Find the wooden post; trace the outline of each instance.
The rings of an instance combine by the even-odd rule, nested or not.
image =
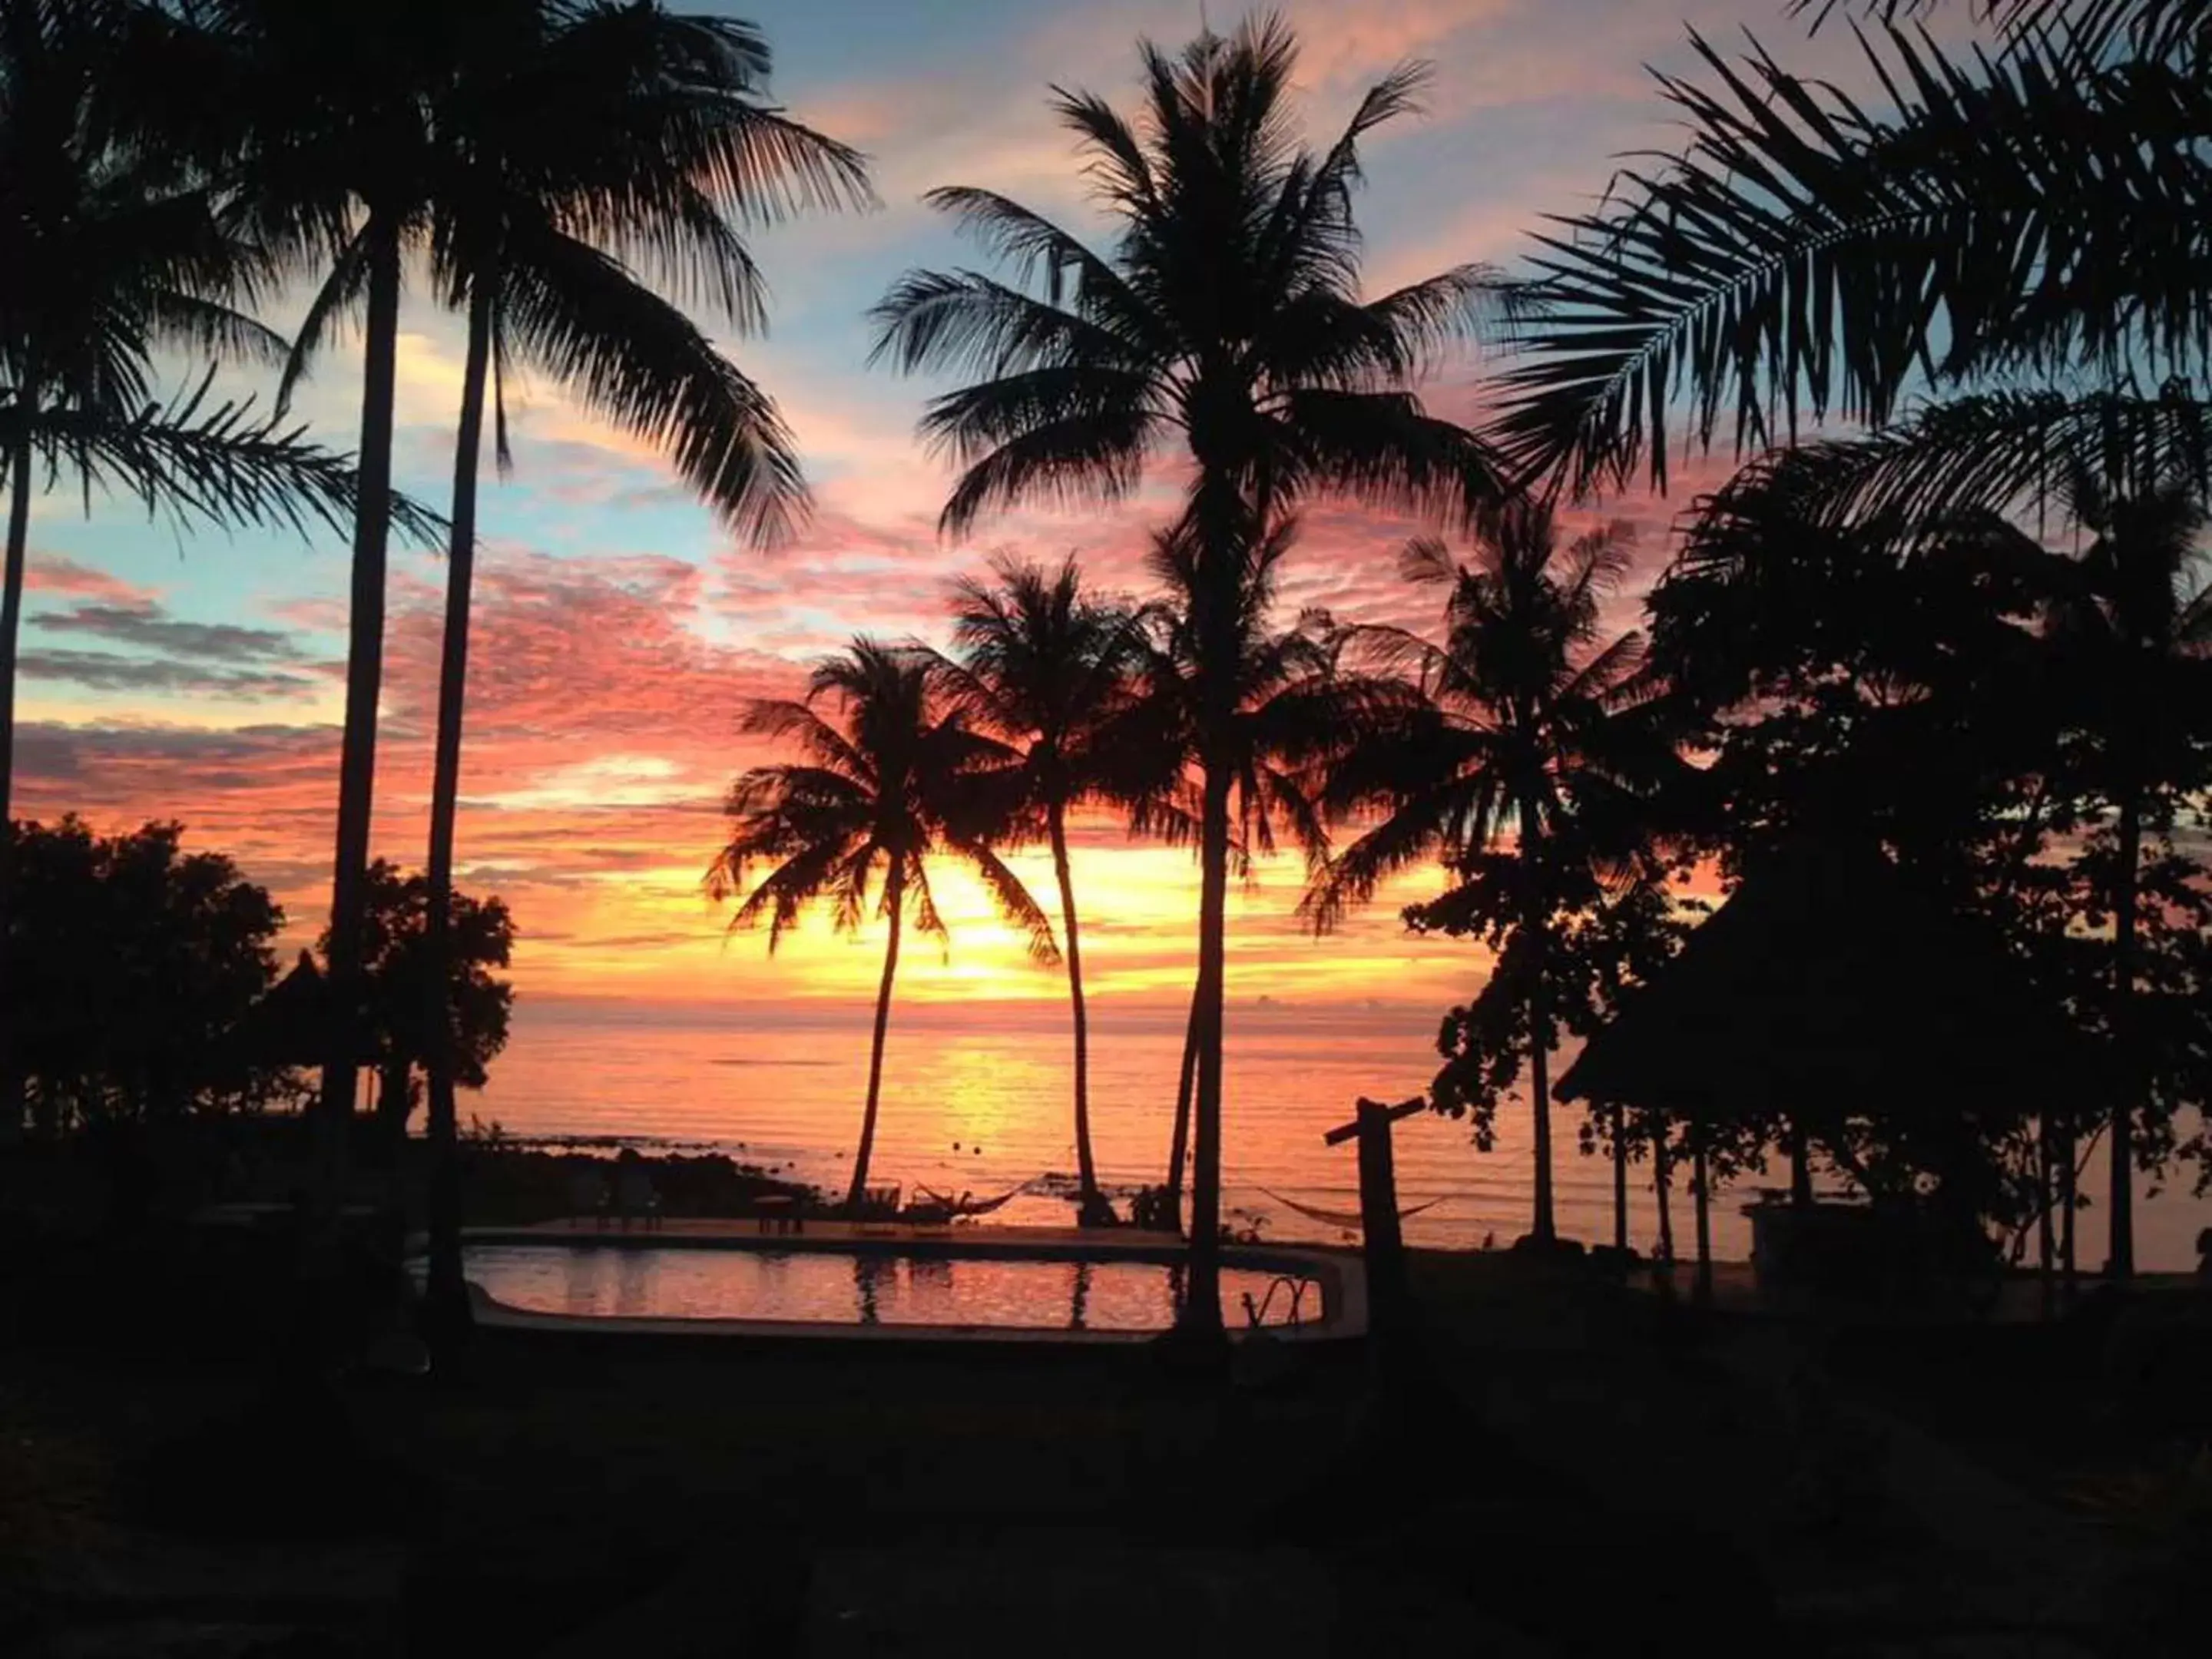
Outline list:
[[[1693,1166],[1694,1210],[1697,1256],[1694,1283],[1694,1298],[1700,1306],[1710,1305],[1713,1294],[1713,1279],[1710,1218],[1709,1169],[1702,1124],[1694,1126]]]
[[[1328,1132],[1323,1139],[1331,1147],[1356,1139],[1370,1347],[1385,1370],[1395,1366],[1414,1322],[1395,1191],[1392,1123],[1427,1108],[1425,1100],[1418,1097],[1392,1106],[1363,1097],[1357,1102],[1355,1120]]]

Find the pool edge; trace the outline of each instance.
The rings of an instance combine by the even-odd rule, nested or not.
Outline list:
[[[981,1325],[868,1324],[849,1322],[572,1315],[533,1310],[500,1302],[472,1279],[468,1285],[476,1321],[482,1328],[514,1334],[596,1337],[745,1340],[780,1343],[890,1342],[908,1347],[930,1346],[1139,1349],[1164,1335],[1163,1330],[1073,1331],[1056,1328]],[[1081,1244],[994,1239],[970,1233],[939,1239],[836,1240],[782,1237],[666,1235],[650,1231],[568,1235],[526,1228],[474,1228],[463,1231],[462,1243],[537,1247],[805,1251],[809,1254],[873,1255],[997,1260],[1176,1261],[1182,1255],[1152,1244],[1116,1247],[1109,1238]],[[1309,1325],[1265,1328],[1267,1339],[1298,1347],[1345,1342],[1364,1338],[1368,1325],[1364,1275],[1357,1256],[1297,1245],[1224,1245],[1222,1266],[1293,1273],[1316,1279],[1322,1286],[1323,1316]],[[1240,1341],[1251,1328],[1231,1326],[1229,1334]]]

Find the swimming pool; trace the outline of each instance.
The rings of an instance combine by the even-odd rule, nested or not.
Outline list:
[[[868,1250],[508,1239],[469,1242],[463,1255],[465,1277],[501,1308],[579,1321],[751,1322],[830,1327],[976,1328],[1024,1332],[1145,1333],[1171,1326],[1181,1298],[1182,1268],[1167,1261]],[[1271,1265],[1224,1263],[1220,1288],[1224,1321],[1232,1330],[1248,1328],[1254,1312],[1269,1327],[1314,1328],[1324,1316],[1320,1276]]]

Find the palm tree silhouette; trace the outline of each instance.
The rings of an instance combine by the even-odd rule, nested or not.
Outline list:
[[[1017,758],[1002,745],[970,730],[957,708],[939,714],[933,708],[936,665],[929,653],[885,646],[864,637],[813,669],[805,701],[761,701],[747,713],[746,730],[796,744],[805,760],[752,768],[735,782],[726,804],[733,834],[708,869],[705,888],[716,902],[738,898],[732,930],[769,921],[770,952],[809,905],[827,901],[838,930],[857,933],[872,910],[888,922],[887,945],[876,1006],[864,1120],[846,1203],[854,1208],[862,1201],[875,1137],[884,1044],[904,923],[909,913],[922,933],[947,937],[929,884],[927,858],[947,852],[973,866],[1004,916],[1025,932],[1033,958],[1058,962],[1049,919],[987,842],[972,805],[977,774],[1004,770]],[[835,725],[815,705],[826,698],[836,704]]]
[[[145,130],[123,90],[127,7],[44,0],[0,0],[0,435],[9,501],[4,586],[0,608],[0,826],[9,821],[12,777],[15,681],[32,501],[40,484],[72,472],[87,489],[120,491],[182,521],[343,525],[356,501],[356,478],[347,459],[307,441],[299,426],[216,397],[204,376],[163,407],[155,398],[158,350],[176,348],[210,356],[280,360],[287,344],[234,303],[252,301],[268,271],[257,250],[219,222],[213,193],[157,131]],[[5,860],[0,860],[0,906],[5,906]]]
[[[1624,523],[1604,524],[1560,547],[1548,505],[1524,500],[1501,510],[1463,568],[1440,542],[1419,539],[1407,548],[1402,566],[1408,580],[1446,587],[1445,635],[1440,644],[1393,627],[1352,629],[1346,644],[1381,672],[1407,674],[1419,700],[1385,738],[1360,744],[1334,768],[1327,795],[1335,812],[1381,817],[1336,855],[1310,888],[1301,912],[1322,933],[1395,874],[1436,857],[1464,879],[1512,832],[1516,855],[1506,895],[1528,950],[1529,1060],[1534,1169],[1532,1234],[1541,1242],[1554,1238],[1548,1060],[1554,1028],[1547,996],[1546,946],[1559,875],[1569,866],[1615,866],[1637,857],[1633,824],[1675,757],[1674,744],[1644,672],[1642,638],[1633,632],[1607,638],[1601,608],[1627,568],[1632,531]]]
[[[333,995],[353,1006],[374,789],[398,317],[406,255],[427,252],[443,298],[470,311],[474,347],[455,480],[471,526],[485,379],[499,377],[502,351],[550,368],[596,411],[660,445],[746,531],[774,531],[801,499],[796,472],[771,405],[717,356],[680,312],[656,303],[623,262],[631,256],[681,278],[742,323],[757,319],[757,294],[741,240],[725,215],[764,215],[849,187],[856,160],[756,104],[766,54],[751,30],[719,20],[673,19],[655,5],[563,0],[400,0],[374,9],[294,6],[283,0],[195,0],[165,53],[183,104],[232,185],[239,222],[291,268],[324,272],[285,373],[288,394],[336,321],[365,302],[361,507],[356,517],[346,701],[331,913]],[[321,1091],[326,1127],[350,1111],[356,1068],[336,1047]],[[458,718],[441,719],[445,750],[457,754]]]
[[[1279,828],[1300,847],[1312,871],[1327,855],[1328,837],[1320,795],[1329,764],[1387,721],[1401,696],[1391,682],[1341,673],[1333,627],[1323,615],[1306,616],[1287,630],[1272,626],[1281,563],[1297,538],[1297,521],[1280,517],[1247,560],[1248,570],[1226,617],[1216,618],[1201,536],[1188,523],[1156,538],[1149,565],[1164,596],[1146,611],[1152,627],[1136,705],[1113,748],[1127,769],[1118,787],[1135,830],[1182,846],[1200,842],[1206,804],[1206,756],[1225,781],[1229,863],[1234,872],[1249,875],[1255,858],[1275,854]],[[1194,994],[1178,1090],[1166,1180],[1169,1212],[1178,1217],[1206,1003]],[[1226,706],[1225,716],[1213,714],[1209,704],[1217,695]]]
[[[1314,494],[1341,493],[1387,507],[1469,514],[1499,489],[1488,447],[1456,425],[1431,416],[1408,389],[1449,341],[1470,331],[1497,283],[1486,270],[1466,265],[1368,301],[1359,296],[1360,248],[1352,205],[1364,136],[1416,107],[1425,71],[1408,65],[1368,89],[1340,137],[1320,152],[1301,147],[1285,102],[1298,47],[1280,20],[1262,15],[1224,37],[1207,32],[1176,55],[1143,43],[1144,108],[1133,123],[1095,94],[1058,90],[1053,106],[1088,153],[1092,194],[1117,227],[1108,254],[1003,195],[965,186],[938,190],[927,198],[1013,268],[1011,283],[975,271],[908,273],[878,305],[877,356],[902,371],[951,370],[969,383],[932,401],[921,430],[963,468],[940,519],[946,533],[963,533],[987,513],[1027,501],[1115,502],[1134,492],[1153,456],[1172,449],[1193,469],[1183,516],[1197,532],[1209,615],[1227,627],[1254,554],[1275,515]],[[1209,637],[1202,763],[1197,1115],[1188,1317],[1200,1331],[1217,1331],[1224,910],[1230,852],[1228,724],[1234,641]]]
[[[2144,1053],[2135,1006],[2139,966],[2140,881],[2145,820],[2155,795],[2203,787],[2212,776],[2204,709],[2212,704],[2212,584],[2203,580],[2200,544],[2209,520],[2202,495],[2182,483],[2135,496],[2116,495],[2084,474],[2071,482],[2070,514],[2094,538],[2076,558],[2055,560],[2046,629],[2064,700],[2086,742],[2090,786],[2110,804],[2118,853],[2112,890],[2112,1029],[2121,1073],[2110,1109],[2110,1273],[2123,1276],[2133,1273],[2133,1175],[2137,1115],[2145,1105]]]
[[[229,216],[245,235],[292,272],[324,275],[294,343],[281,394],[287,398],[334,323],[357,307],[365,307],[359,453],[362,484],[353,526],[347,665],[329,939],[331,994],[336,1008],[358,1009],[382,664],[399,318],[405,255],[427,234],[439,169],[431,125],[431,95],[465,63],[465,40],[534,0],[497,0],[463,8],[429,0],[395,0],[373,8],[295,5],[288,0],[190,0],[161,51],[167,68],[160,94],[179,107],[172,119],[229,188]],[[320,1091],[319,1193],[326,1203],[337,1190],[357,1079],[356,1047],[343,1018],[334,1020]]]
[[[993,581],[962,579],[954,599],[954,656],[942,676],[947,695],[967,716],[1018,750],[1021,761],[1012,775],[1017,812],[1041,815],[1057,883],[1073,1023],[1074,1127],[1081,1212],[1087,1224],[1107,1212],[1097,1182],[1090,1121],[1087,1013],[1082,973],[1080,935],[1067,837],[1067,813],[1087,802],[1116,797],[1133,763],[1126,751],[1133,674],[1145,649],[1141,612],[1085,591],[1077,562],[1071,556],[1055,570],[1004,557],[993,562]]]
[[[498,9],[431,109],[441,162],[429,240],[441,297],[467,317],[430,812],[426,948],[441,960],[449,936],[482,441],[488,395],[498,411],[496,447],[502,467],[510,463],[501,387],[512,367],[546,369],[594,413],[669,453],[684,477],[737,533],[757,543],[779,540],[806,506],[797,457],[769,397],[724,358],[684,312],[644,284],[618,255],[640,259],[681,293],[707,295],[741,331],[764,323],[764,294],[736,226],[774,220],[797,208],[867,201],[860,158],[763,104],[769,49],[750,24],[670,14],[652,4],[525,5]],[[459,1246],[454,1064],[436,1044],[427,1057],[433,1178],[429,1289],[453,1318],[466,1317]],[[423,983],[434,998],[448,978],[434,971]],[[432,1006],[430,1030],[447,1024],[443,1006]]]

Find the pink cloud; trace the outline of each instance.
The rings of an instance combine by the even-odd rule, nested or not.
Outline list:
[[[24,586],[26,592],[54,594],[117,605],[146,605],[157,602],[161,590],[133,584],[112,574],[61,556],[34,550],[27,559]]]

